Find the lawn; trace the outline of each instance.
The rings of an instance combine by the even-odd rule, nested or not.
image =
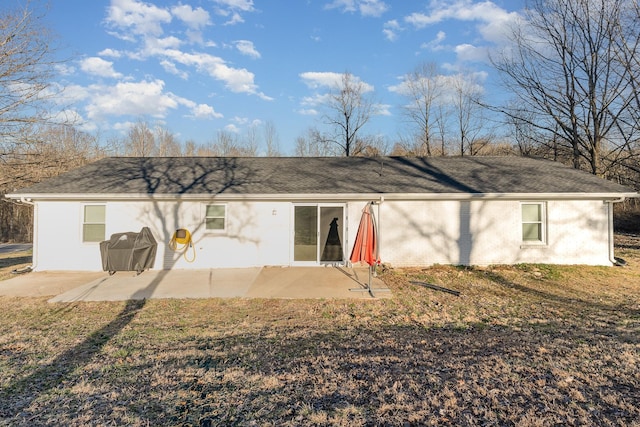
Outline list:
[[[380,275],[393,291],[393,298],[369,300],[263,300],[255,299],[155,300],[133,302],[49,304],[45,299],[0,297],[0,425],[146,425],[242,426],[357,425],[554,426],[559,425],[640,426],[640,239],[620,236],[616,253],[627,261],[626,267],[600,267],[529,265],[470,268],[439,266],[423,269],[388,270]],[[461,292],[459,297],[411,282],[431,283]]]

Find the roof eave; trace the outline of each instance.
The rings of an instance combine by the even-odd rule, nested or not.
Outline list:
[[[323,193],[281,194],[157,194],[131,193],[104,193],[82,194],[56,193],[14,193],[6,194],[5,198],[24,201],[96,201],[119,200],[154,200],[159,201],[174,200],[189,201],[208,200],[231,201],[237,200],[242,201],[329,201],[404,200],[517,200],[615,200],[640,197],[640,193],[634,192],[605,192],[603,193],[341,193],[333,194]]]

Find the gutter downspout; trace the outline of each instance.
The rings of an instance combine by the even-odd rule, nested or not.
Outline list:
[[[614,233],[613,210],[613,204],[618,203],[625,201],[627,197],[621,197],[618,199],[605,201],[608,206],[608,227],[609,249],[609,261],[615,266],[621,266],[625,264],[624,261],[615,258],[614,249]]]
[[[19,272],[20,273],[24,273],[28,272],[35,271],[37,264],[37,238],[38,230],[37,211],[38,209],[36,204],[30,199],[23,197],[20,198],[20,203],[22,203],[33,206],[33,225],[34,223],[33,235],[32,260],[32,264]],[[17,273],[19,271],[13,270]]]

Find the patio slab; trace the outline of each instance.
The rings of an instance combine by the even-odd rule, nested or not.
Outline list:
[[[365,289],[368,279],[368,270],[364,268],[326,267],[259,267],[254,268],[186,270],[150,270],[137,275],[133,272],[118,272],[111,276],[104,272],[33,272],[0,282],[0,295],[19,296],[52,296],[49,302],[102,301],[111,301],[168,298],[230,298],[341,299],[345,298],[372,299],[368,291],[351,291]],[[380,279],[371,278],[375,297],[389,298],[392,294]]]

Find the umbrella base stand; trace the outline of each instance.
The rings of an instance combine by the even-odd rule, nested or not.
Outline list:
[[[363,288],[353,288],[349,289],[349,291],[356,292],[368,292],[371,296],[372,297],[376,298],[375,297],[374,291],[379,292],[390,292],[390,289],[386,288],[372,288],[371,285],[372,270],[370,266],[369,271],[369,280],[367,285]]]
[[[390,292],[390,289],[386,288],[352,288],[348,290],[354,292],[368,292],[371,296],[375,298],[375,296],[374,291],[379,292]]]

